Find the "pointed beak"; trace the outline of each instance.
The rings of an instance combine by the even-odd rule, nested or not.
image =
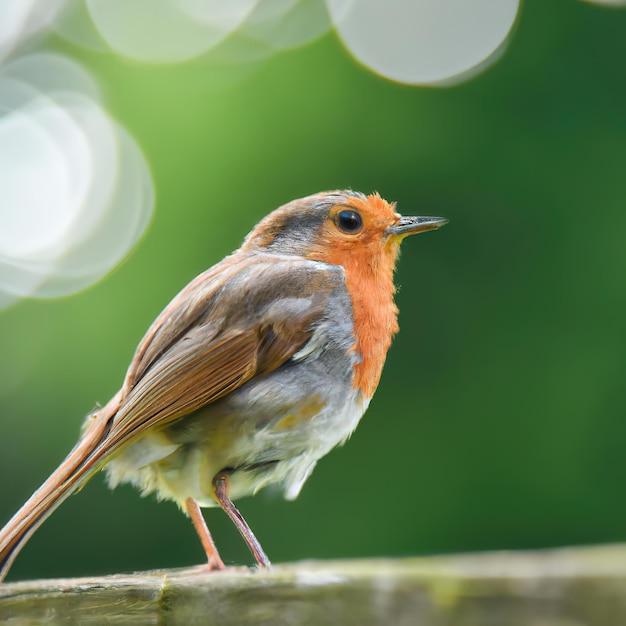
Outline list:
[[[407,236],[431,230],[435,230],[443,226],[449,222],[448,218],[436,217],[428,217],[402,216],[395,225],[388,228],[387,233],[390,236],[402,239]]]

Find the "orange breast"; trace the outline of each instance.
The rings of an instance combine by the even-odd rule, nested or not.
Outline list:
[[[398,330],[397,315],[398,311],[393,298],[395,291],[393,280],[393,273],[398,251],[398,245],[391,241],[383,248],[377,240],[373,245],[345,246],[323,246],[314,257],[318,260],[344,267],[347,287],[352,300],[354,323],[355,346],[359,359],[356,367],[354,383],[355,388],[359,388],[366,398],[371,398],[379,382],[386,356],[393,337]]]
[[[387,267],[378,267],[375,272],[370,265],[371,259],[359,258],[359,254],[344,260],[343,264],[346,272],[346,281],[352,299],[354,318],[354,329],[357,353],[361,357],[356,367],[354,386],[359,388],[366,398],[371,398],[379,382],[386,356],[393,337],[398,330],[397,315],[398,311],[393,299],[395,288],[393,282],[393,262]]]

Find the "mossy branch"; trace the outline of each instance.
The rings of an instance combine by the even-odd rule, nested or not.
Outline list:
[[[271,571],[230,570],[211,574],[203,568],[155,571],[103,577],[7,583],[0,586],[0,624],[90,624],[257,625],[285,626],[295,624],[462,626],[615,626],[626,623],[626,545],[511,553],[507,552],[415,558],[292,563],[274,566]]]

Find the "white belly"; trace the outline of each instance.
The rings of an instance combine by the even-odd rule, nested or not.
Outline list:
[[[281,484],[286,499],[295,499],[320,458],[336,446],[344,443],[356,428],[369,403],[358,391],[350,390],[341,410],[324,407],[315,415],[305,420],[293,421],[278,419],[261,429],[242,433],[236,438],[229,438],[228,450],[220,449],[220,442],[216,440],[215,447],[210,445],[186,447],[175,444],[161,433],[150,434],[120,453],[106,467],[109,483],[113,487],[120,483],[131,482],[145,494],[156,492],[159,498],[174,500],[182,506],[186,498],[191,497],[204,507],[218,506],[212,494],[212,479],[219,471],[235,466],[230,479],[230,497],[234,500],[257,492],[269,484]],[[258,470],[236,469],[236,460],[258,461],[285,452],[285,457]],[[289,455],[292,450],[299,450],[299,454]]]

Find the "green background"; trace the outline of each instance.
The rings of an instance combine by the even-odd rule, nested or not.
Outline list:
[[[397,274],[401,332],[392,346],[379,390],[352,441],[322,460],[297,501],[288,504],[270,490],[238,504],[273,560],[398,555],[587,544],[626,540],[624,377],[626,365],[626,12],[568,0],[527,0],[504,56],[485,72],[463,84],[445,89],[413,88],[386,82],[355,63],[332,33],[309,46],[248,65],[219,65],[204,59],[173,66],[146,66],[52,42],[58,49],[80,60],[100,80],[110,112],[134,135],[150,163],[157,191],[156,213],[146,235],[123,266],[92,289],[63,300],[23,302],[0,315],[0,521],[8,518],[74,445],[83,416],[118,390],[138,340],[159,311],[187,281],[234,249],[258,219],[285,201],[321,190],[348,187],[397,200],[400,213],[449,216],[449,227],[406,241]],[[99,475],[45,523],[19,556],[9,578],[94,574],[200,563],[204,555],[189,521],[170,503],[158,503],[125,486],[110,493]],[[251,562],[248,552],[222,511],[213,509],[206,516],[227,563]]]

